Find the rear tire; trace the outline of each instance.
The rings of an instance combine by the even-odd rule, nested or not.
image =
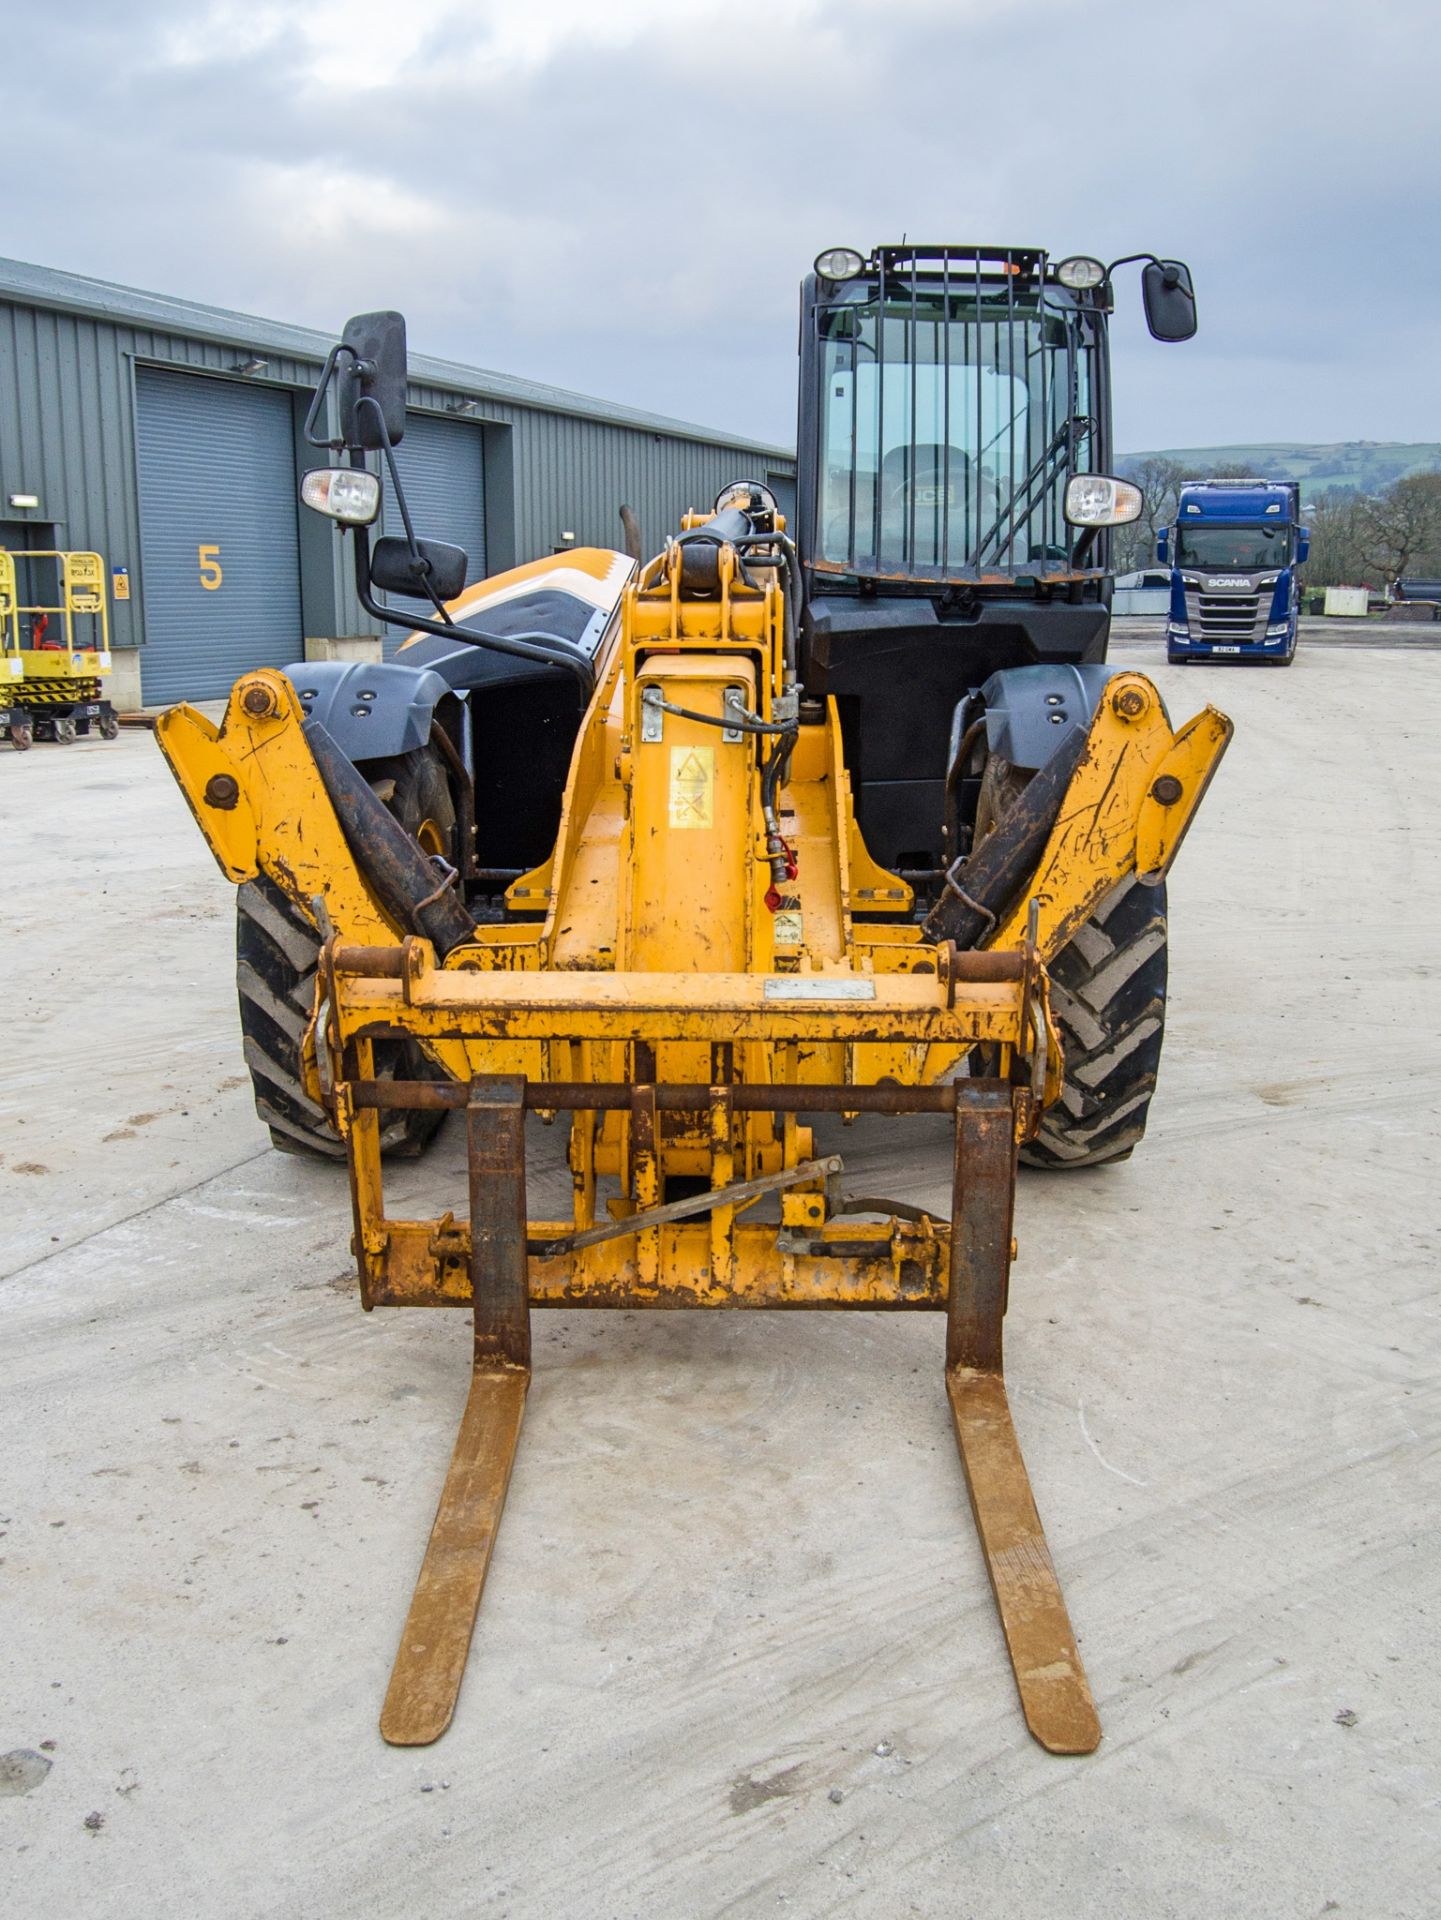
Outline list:
[[[1107,898],[1050,966],[1052,1011],[1066,1050],[1062,1098],[1043,1114],[1038,1137],[1021,1149],[1021,1161],[1028,1166],[1053,1170],[1084,1168],[1128,1158],[1144,1133],[1163,1043],[1167,972],[1166,889],[1141,886],[1131,874]]]
[[[325,1113],[305,1092],[300,1069],[301,1043],[314,1006],[315,978],[321,943],[316,928],[275,882],[264,874],[237,889],[237,980],[244,1055],[251,1077],[257,1113],[278,1151],[339,1161],[345,1157],[345,1147]],[[366,766],[365,773],[402,825],[431,850],[453,859],[455,815],[443,767],[435,753],[425,750]],[[389,1155],[418,1156],[444,1123],[444,1111],[380,1110],[381,1150]],[[414,1040],[375,1042],[376,1078],[433,1080],[445,1077]]]

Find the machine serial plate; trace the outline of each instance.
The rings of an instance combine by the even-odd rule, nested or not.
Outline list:
[[[861,978],[847,979],[799,976],[766,976],[762,993],[767,1001],[809,1001],[813,1000],[866,1001],[875,999],[875,982]]]

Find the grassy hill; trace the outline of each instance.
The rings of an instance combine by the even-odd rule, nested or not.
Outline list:
[[[1159,455],[1202,473],[1219,466],[1244,464],[1249,474],[1270,479],[1300,480],[1308,499],[1338,487],[1374,494],[1408,473],[1441,470],[1441,443],[1397,443],[1362,441],[1330,444],[1280,443],[1158,450]],[[1139,452],[1122,456],[1118,462],[1123,474],[1131,464],[1156,455]]]

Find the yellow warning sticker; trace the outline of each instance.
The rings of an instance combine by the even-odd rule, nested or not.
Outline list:
[[[714,824],[714,748],[709,746],[675,746],[671,750],[669,800],[669,824],[672,829],[711,828]]]

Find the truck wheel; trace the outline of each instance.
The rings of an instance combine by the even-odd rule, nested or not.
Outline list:
[[[269,877],[263,874],[237,889],[237,980],[244,1054],[251,1077],[257,1112],[278,1151],[343,1160],[345,1147],[323,1111],[305,1092],[300,1072],[300,1045],[312,1011],[320,942],[316,928]],[[454,812],[442,765],[432,752],[424,750],[367,766],[365,773],[389,808],[428,850],[454,858]],[[444,1112],[380,1110],[382,1152],[404,1156],[418,1156],[444,1122]],[[444,1076],[414,1040],[375,1043],[376,1078],[439,1079]]]
[[[1052,1008],[1065,1048],[1065,1079],[1061,1099],[1043,1115],[1038,1137],[1020,1150],[1024,1165],[1055,1170],[1087,1167],[1128,1158],[1143,1135],[1162,1048],[1167,976],[1165,889],[1140,886],[1132,874],[1100,906],[1050,966]]]
[[[52,737],[57,744],[73,744],[77,737],[77,722],[69,716],[57,716],[52,723]]]
[[[12,723],[9,730],[10,741],[15,751],[20,752],[28,750],[33,745],[33,729],[31,725],[27,723]]]

